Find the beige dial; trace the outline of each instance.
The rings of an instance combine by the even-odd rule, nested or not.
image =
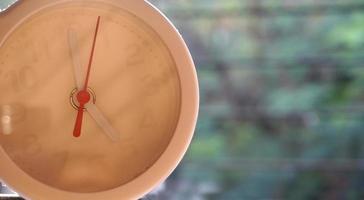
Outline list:
[[[180,115],[181,99],[181,90],[179,78],[174,60],[165,44],[151,28],[132,14],[110,5],[102,3],[66,3],[44,9],[28,17],[9,34],[0,47],[0,112],[1,116],[0,144],[13,161],[23,170],[37,180],[59,189],[75,192],[96,192],[115,188],[124,184],[143,173],[155,163],[167,147],[173,135]],[[111,140],[100,126],[85,112],[81,138],[76,138],[72,136],[77,111],[70,103],[69,96],[76,87],[73,67],[74,63],[68,37],[70,29],[76,33],[80,65],[86,68],[93,38],[96,16],[101,16],[100,27],[89,84],[96,97],[96,104],[120,138],[116,141]]]

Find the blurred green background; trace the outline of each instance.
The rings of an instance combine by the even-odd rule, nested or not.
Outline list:
[[[154,197],[155,199],[186,200],[295,199],[364,199],[364,67],[364,1],[313,0],[151,0],[149,1],[163,11],[178,28],[189,46],[196,63],[201,89],[201,107],[197,128],[193,142],[184,160],[175,173],[168,180],[163,191]]]

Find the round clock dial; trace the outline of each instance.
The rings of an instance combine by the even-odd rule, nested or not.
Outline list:
[[[173,135],[180,115],[181,101],[181,88],[175,62],[168,48],[155,31],[133,14],[105,3],[82,3],[70,2],[46,8],[29,16],[16,26],[0,44],[0,89],[2,93],[0,100],[1,125],[0,130],[0,144],[11,159],[25,172],[35,179],[56,188],[73,192],[96,192],[116,188],[130,181],[144,172],[156,162],[168,145]],[[91,116],[86,105],[80,137],[74,137],[75,122],[80,104],[77,98],[77,81],[84,82],[94,38],[95,46],[87,90],[91,100],[87,103],[97,106],[96,115]],[[100,16],[97,37],[95,37],[95,28],[98,16]],[[106,128],[100,125],[100,118],[108,123]],[[81,69],[79,77],[75,76],[77,66]],[[77,79],[82,75],[82,81]]]

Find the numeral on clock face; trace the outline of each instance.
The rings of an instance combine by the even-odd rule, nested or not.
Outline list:
[[[35,87],[37,83],[36,75],[32,68],[28,66],[15,70],[15,69],[0,72],[0,82],[2,82],[0,88],[4,90],[8,90],[10,89],[14,90],[18,92],[25,91],[29,90]]]

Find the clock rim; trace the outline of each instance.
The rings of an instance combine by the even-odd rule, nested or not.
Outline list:
[[[61,190],[47,185],[35,179],[23,171],[12,161],[4,150],[0,144],[0,159],[2,163],[0,166],[0,179],[13,188],[20,194],[26,198],[33,199],[47,199],[51,197],[56,200],[67,199],[91,200],[102,199],[137,199],[143,196],[165,180],[174,170],[185,154],[193,136],[197,120],[199,105],[199,89],[197,75],[193,60],[187,46],[179,32],[163,13],[147,1],[139,0],[59,0],[55,2],[54,0],[40,0],[36,2],[23,1],[4,13],[0,13],[0,25],[6,25],[0,34],[1,44],[7,39],[7,34],[12,32],[15,28],[30,16],[44,9],[60,4],[70,2],[95,2],[108,3],[130,12],[140,18],[156,32],[166,44],[176,64],[177,70],[179,75],[181,88],[181,105],[179,119],[173,136],[168,146],[159,158],[150,168],[134,179],[125,184],[113,189],[105,191],[90,193],[78,193]]]

